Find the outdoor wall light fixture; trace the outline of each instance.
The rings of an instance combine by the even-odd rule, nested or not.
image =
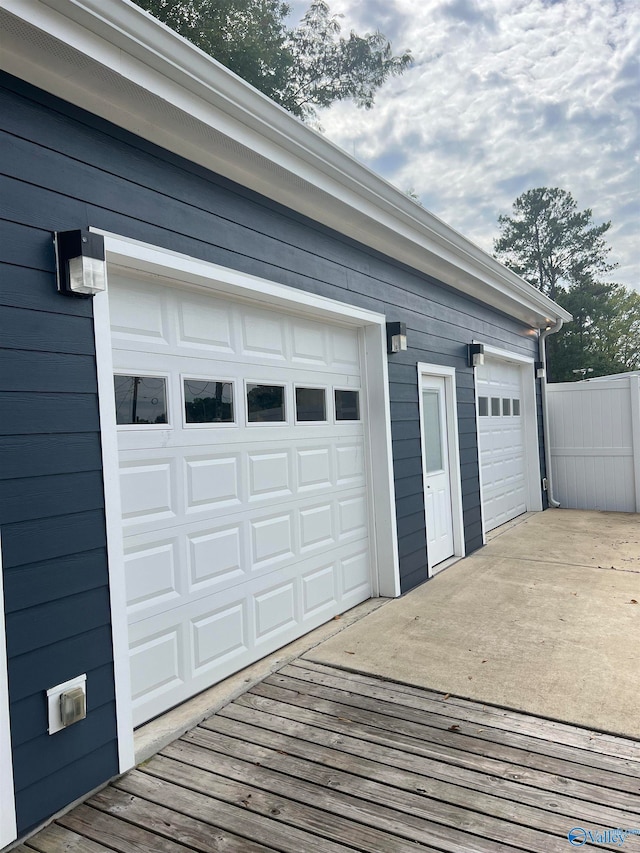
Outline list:
[[[534,364],[536,378],[540,379],[545,378],[545,369],[543,361],[536,361]]]
[[[57,273],[57,287],[61,293],[77,296],[91,296],[106,290],[106,278],[104,244],[103,237],[84,229],[75,231],[55,232],[54,239]]]
[[[468,344],[468,367],[475,367],[484,365],[484,356],[485,348],[483,344],[477,343]]]
[[[391,322],[386,324],[387,340],[387,350],[389,354],[407,350],[406,324],[399,322]]]

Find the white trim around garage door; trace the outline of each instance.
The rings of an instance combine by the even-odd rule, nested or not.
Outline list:
[[[449,459],[449,471],[451,490],[454,552],[451,558],[443,563],[442,567],[465,556],[465,545],[462,500],[461,473],[459,446],[455,368],[426,363],[417,363],[420,421],[423,480],[423,484],[426,480],[426,459],[424,441],[422,390],[422,377],[433,376],[444,379],[445,387],[445,402],[447,419],[447,440]],[[427,550],[428,576],[432,577],[434,573],[431,557]],[[425,527],[427,527],[426,500],[425,494]]]
[[[177,286],[193,288],[272,308],[292,311],[321,320],[337,322],[359,328],[362,334],[364,354],[363,364],[369,427],[368,444],[369,456],[368,475],[372,500],[373,556],[372,592],[374,596],[395,597],[400,594],[399,568],[392,460],[385,317],[381,315],[230,269],[99,230],[91,229],[104,236],[107,269],[117,267],[149,275],[159,276]],[[131,686],[129,672],[128,636],[120,491],[108,292],[94,296],[94,319],[98,368],[98,382],[103,458],[106,520],[110,578],[118,732],[121,773],[134,764]]]
[[[483,343],[485,357],[503,361],[519,366],[522,384],[523,424],[525,452],[525,470],[527,511],[539,511],[543,510],[542,501],[536,393],[534,363],[535,359],[490,345],[474,339],[473,343]],[[478,440],[478,455],[483,543],[486,543],[482,473],[482,467],[480,457],[480,446]],[[476,409],[476,435],[480,434],[479,423],[478,400],[476,381],[476,368],[474,368],[474,386]]]
[[[17,835],[13,773],[13,766],[10,724],[7,657],[6,646],[5,617],[3,583],[1,538],[0,541],[0,718],[0,849],[16,839]]]

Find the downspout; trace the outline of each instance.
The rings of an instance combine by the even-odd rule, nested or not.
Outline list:
[[[540,361],[542,362],[544,373],[541,384],[541,395],[543,422],[544,450],[548,501],[550,506],[556,508],[562,506],[553,496],[553,486],[551,464],[550,441],[550,435],[547,404],[546,351],[545,341],[547,337],[555,333],[559,332],[563,325],[563,320],[559,318],[553,327],[548,327],[542,331],[539,337],[539,349]]]

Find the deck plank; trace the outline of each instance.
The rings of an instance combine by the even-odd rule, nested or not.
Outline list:
[[[640,827],[640,744],[634,740],[589,730],[303,659],[284,665],[140,766],[110,784],[15,849],[17,853],[333,853],[562,853],[570,847],[566,833],[579,825],[595,833]],[[620,839],[600,840],[585,849],[620,850]],[[640,852],[640,834],[624,840],[623,850]]]
[[[351,755],[329,748],[219,717],[209,719],[207,728],[200,726],[183,736],[182,740],[197,744],[226,755],[234,755],[264,767],[272,768],[339,790],[344,790],[391,805],[399,810],[428,817],[441,813],[437,805],[441,803],[462,809],[475,821],[482,814],[513,821],[538,829],[561,833],[566,830],[568,818],[579,819],[603,827],[634,825],[638,816],[618,810],[563,798],[556,802],[554,811],[545,808],[544,798],[533,806],[421,776],[376,762],[368,758]],[[515,789],[503,793],[515,795],[520,792],[514,784]]]
[[[273,849],[221,829],[188,816],[173,808],[168,808],[130,794],[116,788],[111,787],[100,792],[89,801],[90,805],[97,809],[124,819],[143,829],[163,836],[168,839],[179,839],[180,843],[204,853],[272,853]]]
[[[431,815],[423,807],[420,819],[406,808],[402,814],[391,806],[384,787],[372,801],[363,796],[361,785],[354,788],[354,793],[336,790],[334,785],[318,785],[302,774],[290,779],[289,774],[250,764],[226,755],[221,755],[181,738],[162,753],[185,763],[239,780],[250,778],[254,787],[273,792],[289,799],[324,809],[333,814],[418,842],[435,844],[445,850],[455,853],[462,849],[479,853],[491,853],[496,849],[495,842],[500,842],[499,849],[513,853],[521,849],[537,853],[541,849],[556,853],[566,853],[566,840],[553,839],[548,833],[523,827],[482,815],[472,815],[466,810],[432,802]]]
[[[159,755],[145,764],[145,772],[174,785],[187,786],[193,795],[212,797],[223,802],[243,804],[247,813],[258,814],[289,827],[293,827],[317,836],[317,844],[315,838],[308,840],[308,849],[316,850],[325,838],[348,847],[357,844],[361,850],[371,853],[415,853],[416,845],[414,841],[407,841],[396,834],[383,831],[361,822],[343,818],[324,805],[316,808],[280,795],[276,790],[264,791],[253,785],[253,776],[241,783],[212,771],[203,771],[193,765],[185,765],[181,762]],[[424,839],[424,849],[432,851],[433,849]],[[513,847],[504,848],[504,853],[513,853]]]
[[[591,783],[559,777],[552,774],[504,761],[464,752],[390,731],[382,731],[372,726],[353,722],[348,718],[333,717],[311,710],[253,693],[246,693],[236,700],[235,705],[263,710],[285,719],[291,719],[329,730],[335,734],[348,736],[364,741],[370,746],[377,746],[412,757],[439,760],[463,771],[474,770],[498,777],[512,780],[554,793],[567,793],[579,799],[593,800],[635,811],[640,807],[640,796],[630,793],[617,791]]]
[[[216,827],[224,827],[235,833],[249,838],[268,840],[268,844],[285,853],[298,853],[305,850],[312,850],[321,853],[347,853],[350,848],[318,834],[301,830],[276,819],[279,815],[271,814],[272,809],[279,811],[274,801],[268,810],[268,816],[251,810],[246,794],[252,792],[246,788],[237,801],[240,805],[230,804],[193,788],[197,781],[192,780],[190,773],[177,772],[177,768],[166,768],[166,775],[171,775],[171,780],[150,774],[150,767],[159,773],[168,760],[156,757],[144,764],[144,770],[134,770],[113,784],[121,790],[167,807]],[[176,781],[179,777],[186,781],[186,787]],[[321,824],[318,828],[321,834],[325,828]]]
[[[428,696],[408,694],[387,682],[371,683],[354,679],[347,672],[310,669],[297,662],[284,667],[267,679],[267,683],[284,685],[287,678],[296,679],[302,683],[295,688],[308,691],[313,695],[323,696],[322,687],[335,692],[336,701],[343,701],[363,707],[383,704],[389,708],[385,713],[411,720],[421,721],[439,728],[446,728],[461,721],[473,732],[482,731],[483,738],[556,757],[619,773],[623,772],[640,779],[640,743],[626,740],[623,751],[625,756],[613,756],[598,750],[598,734],[569,731],[572,744],[551,740],[546,725],[548,721],[532,720],[521,721],[519,713],[499,712],[489,707],[478,710],[457,704],[453,696],[446,699],[441,695],[436,699]],[[553,724],[556,734],[560,724]],[[620,747],[619,738],[615,744]]]
[[[433,725],[432,715],[425,716],[419,711],[399,711],[389,702],[379,702],[363,697],[349,697],[346,691],[337,691],[296,681],[285,676],[275,675],[254,686],[250,693],[288,702],[342,719],[348,718],[385,731],[389,730],[432,743],[488,757],[587,782],[599,779],[599,783],[616,791],[627,791],[640,796],[640,777],[620,773],[607,767],[596,768],[569,759],[570,753],[565,750],[562,756],[541,754],[531,748],[531,739],[522,740],[512,736],[511,743],[504,743],[501,737],[497,742],[485,728],[481,732],[484,737],[478,736],[478,729],[463,722],[446,724],[448,720]]]
[[[607,803],[593,798],[575,798],[567,790],[560,793],[523,784],[521,779],[512,779],[459,767],[431,758],[412,755],[389,746],[368,742],[364,748],[361,740],[346,734],[307,724],[292,718],[287,719],[238,701],[220,710],[219,716],[241,721],[275,732],[284,732],[293,736],[338,749],[352,755],[365,755],[383,764],[414,772],[431,778],[435,778],[475,790],[480,790],[535,805],[542,798],[549,797],[551,802],[559,801],[562,796],[569,797],[577,805],[581,802],[600,802],[605,805],[638,814],[636,799],[629,805],[612,795]],[[207,727],[213,719],[202,724]]]
[[[434,702],[442,707],[443,700],[452,708],[458,706],[462,709],[460,716],[473,722],[488,722],[489,716],[493,720],[490,724],[510,731],[526,733],[538,738],[589,750],[624,759],[631,759],[640,762],[640,742],[615,735],[586,729],[573,725],[528,714],[515,710],[501,708],[448,694],[446,701],[441,693],[403,683],[383,679],[346,669],[341,669],[302,658],[291,662],[291,666],[313,670],[321,676],[324,672],[334,676],[341,675],[354,685],[385,686],[394,689],[398,694],[398,701],[417,702],[417,707],[424,707],[425,703]]]
[[[465,807],[472,811],[518,820],[525,825],[532,814],[543,821],[557,819],[562,826],[571,818],[607,826],[633,826],[639,817],[629,812],[563,796],[545,797],[535,790],[523,789],[515,782],[497,782],[490,777],[484,778],[478,774],[469,778],[478,786],[472,789],[442,780],[434,775],[423,775],[375,760],[368,750],[362,755],[347,750],[322,745],[318,740],[308,740],[216,715],[183,737],[196,742],[204,741],[209,746],[208,735],[233,739],[236,750],[242,744],[250,744],[254,749],[267,751],[260,761],[267,760],[266,756],[274,753],[288,761],[298,757],[308,763],[314,762],[330,774],[341,771],[358,776],[356,790],[370,779],[383,782],[394,789]],[[335,785],[335,777],[331,775],[331,783]]]

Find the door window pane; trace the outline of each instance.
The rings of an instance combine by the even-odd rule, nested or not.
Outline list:
[[[285,386],[247,383],[247,415],[249,423],[274,422],[285,422]]]
[[[501,410],[501,402],[500,398],[495,398],[491,397],[491,416],[500,416]]]
[[[503,416],[511,416],[511,398],[503,398],[502,403],[502,412]]]
[[[234,423],[233,396],[233,384],[230,382],[184,379],[185,423]]]
[[[336,421],[343,421],[347,420],[351,421],[356,421],[360,419],[359,406],[359,391],[335,389],[335,399]]]
[[[166,379],[157,377],[122,375],[114,375],[114,382],[116,413],[116,420],[118,425],[133,425],[164,424],[168,423],[167,408]]]
[[[298,422],[322,422],[326,421],[326,407],[325,390],[321,388],[315,388],[297,387],[295,391],[296,403],[296,418]]]
[[[436,390],[428,390],[423,392],[424,441],[425,445],[425,461],[427,473],[431,473],[443,470],[443,455],[440,412],[440,393]]]
[[[478,406],[479,416],[484,417],[489,415],[489,397],[478,397]]]
[[[514,416],[520,416],[520,400],[516,398],[512,400],[512,411]]]

